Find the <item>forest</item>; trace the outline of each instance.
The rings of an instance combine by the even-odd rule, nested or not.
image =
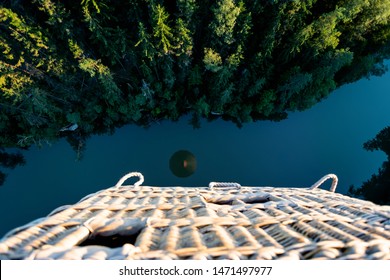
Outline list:
[[[233,122],[239,126],[249,122],[264,120],[280,121],[288,117],[288,113],[308,109],[328,96],[334,89],[365,77],[383,74],[386,70],[382,62],[390,57],[390,0],[179,0],[174,1],[152,0],[128,0],[124,1],[102,0],[0,0],[0,165],[8,169],[24,162],[17,152],[5,152],[12,148],[26,149],[32,145],[40,145],[65,138],[79,155],[85,147],[85,141],[90,135],[110,133],[128,123],[147,127],[161,120],[177,120],[184,115],[192,115],[189,126],[199,127],[201,119],[213,120],[219,118]]]

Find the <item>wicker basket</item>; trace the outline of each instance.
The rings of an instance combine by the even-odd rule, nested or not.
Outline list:
[[[46,217],[14,230],[0,240],[0,259],[182,259],[386,259],[390,259],[390,206],[377,206],[372,203],[313,187],[309,189],[302,188],[242,187],[237,184],[223,184],[211,183],[209,187],[190,188],[186,187],[154,187],[140,186],[141,181],[131,186],[121,186],[128,177],[141,174],[131,173],[115,186],[88,196],[74,205],[60,207]]]

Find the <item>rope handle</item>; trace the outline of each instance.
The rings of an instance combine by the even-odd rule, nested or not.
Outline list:
[[[335,192],[338,183],[338,179],[337,175],[333,174],[328,174],[324,176],[310,187],[309,189],[312,190],[317,188],[325,182],[326,180],[331,179],[333,180],[331,185],[330,190],[331,192]]]
[[[124,182],[128,179],[132,177],[138,177],[139,179],[138,181],[134,183],[134,186],[140,186],[144,181],[144,177],[142,173],[138,172],[131,172],[125,175],[119,180],[115,186],[117,188],[121,187]]]
[[[232,188],[237,189],[241,189],[241,185],[239,183],[231,182],[210,182],[209,184],[209,188],[210,190],[217,189],[227,189]]]
[[[330,190],[331,192],[335,192],[338,183],[338,179],[337,175],[333,174],[327,174],[315,183],[308,189],[312,190],[315,189],[322,185],[326,180],[331,179],[333,180],[332,183]],[[138,172],[130,172],[122,177],[117,183],[115,186],[117,188],[121,187],[126,180],[132,177],[138,177],[139,179],[138,181],[134,183],[134,186],[140,186],[144,181],[144,177],[142,173]],[[209,184],[209,188],[210,190],[217,189],[225,189],[230,188],[241,189],[241,185],[239,183],[233,182],[210,182]]]

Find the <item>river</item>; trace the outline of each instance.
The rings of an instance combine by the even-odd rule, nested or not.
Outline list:
[[[291,113],[288,119],[280,122],[266,121],[246,124],[240,129],[232,123],[219,120],[211,122],[203,121],[200,129],[193,129],[188,123],[188,118],[184,117],[177,122],[164,121],[147,129],[129,125],[118,129],[114,135],[94,136],[87,141],[87,149],[81,161],[76,161],[76,155],[64,139],[41,148],[33,147],[24,153],[27,164],[10,171],[5,183],[0,189],[0,237],[11,229],[48,214],[56,207],[66,204],[73,204],[87,194],[115,185],[121,176],[131,171],[141,171],[145,177],[144,185],[155,186],[206,186],[211,181],[228,181],[237,182],[244,186],[308,187],[327,173],[336,173],[340,179],[336,192],[345,193],[350,185],[359,186],[376,172],[386,158],[383,152],[368,152],[363,149],[363,143],[372,138],[382,129],[390,123],[390,111],[388,107],[390,100],[390,72],[385,75],[362,80],[342,87],[333,92],[328,98],[307,111]],[[184,149],[196,155],[197,167],[194,174],[185,178],[179,178],[173,175],[169,168],[169,159],[174,152]],[[324,188],[331,186],[329,181]]]

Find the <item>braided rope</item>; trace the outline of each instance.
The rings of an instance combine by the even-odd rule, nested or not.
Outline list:
[[[317,188],[325,182],[326,180],[331,179],[333,180],[332,183],[330,190],[331,192],[335,192],[337,185],[338,181],[338,177],[334,174],[328,174],[324,176],[310,187],[309,189],[312,190]]]
[[[240,189],[241,187],[242,186],[238,183],[232,182],[210,182],[209,184],[209,188],[210,190],[217,189],[226,189],[231,188]]]
[[[119,180],[115,186],[117,188],[121,187],[124,182],[128,179],[132,177],[138,177],[139,179],[138,181],[134,183],[134,186],[140,186],[144,181],[144,177],[142,173],[138,172],[131,172],[125,175]]]

